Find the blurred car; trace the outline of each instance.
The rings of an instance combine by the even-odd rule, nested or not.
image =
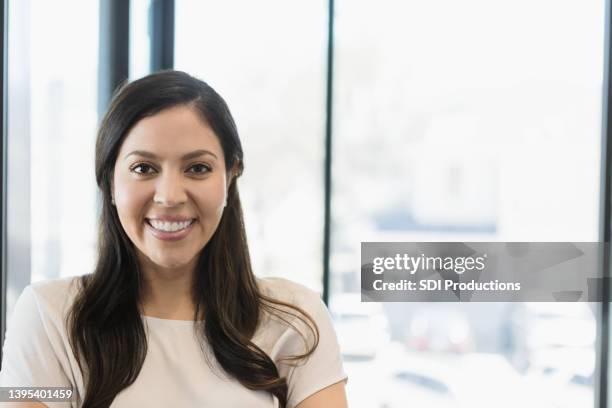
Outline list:
[[[384,396],[384,400],[381,404],[381,408],[403,408],[411,406],[445,408],[457,408],[457,404],[449,386],[444,382],[434,376],[413,370],[414,369],[406,368],[395,372],[388,380],[387,391]]]
[[[527,326],[526,330],[527,340],[527,347],[532,351],[540,349],[554,347],[580,347],[593,348],[596,336],[596,324],[594,316],[588,304],[581,302],[533,302],[526,304]]]
[[[380,303],[372,302],[361,302],[361,295],[357,293],[341,293],[333,295],[330,302],[330,309],[342,354],[346,358],[361,358],[370,359],[375,357],[379,351],[389,343],[390,339],[389,323]]]
[[[587,348],[563,348],[549,348],[541,350],[532,354],[530,362],[530,366],[525,375],[525,379],[538,388],[540,393],[549,400],[550,406],[558,408],[568,408],[593,406],[595,361],[595,350]],[[559,390],[564,390],[560,394]]]
[[[406,331],[405,340],[406,345],[409,350],[459,353],[466,353],[472,351],[474,347],[472,330],[468,320],[464,314],[457,310],[452,305],[440,304],[431,304],[424,308],[414,315],[410,322]]]
[[[396,353],[395,358],[386,360],[387,369],[383,386],[379,391],[382,396],[379,408],[431,407],[442,408],[458,408],[456,396],[451,388],[452,382],[448,366],[440,363],[430,356],[422,355],[412,355],[408,353]]]
[[[543,404],[542,400],[507,361],[505,357],[492,353],[470,353],[464,354],[425,352],[407,352],[403,354],[396,354],[396,358],[387,362],[390,369],[382,393],[381,408],[427,407],[446,408],[488,408],[493,406],[500,408],[533,407],[549,408],[553,406]]]
[[[526,310],[526,339],[528,366],[525,376],[528,381],[539,389],[541,394],[549,400],[550,406],[567,408],[593,405],[593,381],[595,369],[595,358],[596,322],[592,311],[588,304],[583,302],[534,302],[525,304]]]

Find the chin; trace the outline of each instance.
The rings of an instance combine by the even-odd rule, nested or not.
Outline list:
[[[184,267],[188,265],[191,259],[183,258],[179,259],[175,258],[157,258],[152,260],[158,267],[171,269],[174,268],[179,268]]]

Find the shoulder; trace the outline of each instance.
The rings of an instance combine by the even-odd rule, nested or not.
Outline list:
[[[306,398],[318,391],[347,378],[343,367],[339,345],[330,314],[319,293],[301,284],[282,278],[265,278],[258,280],[258,285],[263,294],[298,307],[308,314],[316,327],[314,333],[299,319],[289,319],[294,326],[274,326],[277,321],[273,319],[263,326],[264,330],[260,331],[259,343],[277,365],[279,376],[287,379],[288,389],[288,402],[287,407],[295,407]]]
[[[298,306],[310,306],[313,302],[317,303],[321,300],[321,296],[315,291],[299,283],[284,278],[276,277],[267,277],[263,278],[257,278],[258,286],[263,294],[276,299],[282,301]]]
[[[301,284],[287,279],[273,277],[275,278],[257,278],[258,286],[263,295],[281,302],[281,304],[273,304],[271,311],[266,308],[259,326],[257,338],[262,346],[274,355],[281,354],[299,354],[305,350],[299,351],[304,345],[304,336],[308,339],[307,343],[317,343],[315,339],[321,330],[328,330],[330,317],[329,313],[319,294],[315,291]],[[288,353],[287,347],[293,353]],[[293,308],[299,308],[300,312]],[[290,305],[286,307],[283,303]],[[304,312],[307,316],[300,313]]]
[[[264,307],[263,326],[267,326],[268,330],[276,331],[290,328],[299,330],[298,326],[304,326],[305,321],[299,317],[303,314],[299,312],[293,307],[298,308],[316,321],[316,315],[320,314],[322,308],[326,308],[317,292],[299,283],[284,278],[274,277],[266,277],[264,278],[257,278],[258,287],[262,295],[280,303],[272,303],[272,310]],[[264,302],[265,304],[270,305],[270,302]]]
[[[40,320],[46,327],[51,322],[55,325],[61,326],[65,316],[73,301],[78,292],[80,276],[72,276],[35,282],[26,286],[16,302],[13,312],[15,320],[33,321]],[[14,317],[9,317],[9,322],[10,320]]]
[[[80,286],[80,280],[81,276],[73,276],[46,280],[32,283],[24,289],[24,295],[29,297],[36,302],[38,309],[45,312],[54,314],[58,313],[61,314],[72,304]]]
[[[8,321],[3,347],[2,369],[0,373],[0,384],[26,386],[66,386],[74,384],[71,353],[66,334],[65,319],[67,311],[77,292],[78,277],[69,277],[30,283],[23,291],[17,300]]]

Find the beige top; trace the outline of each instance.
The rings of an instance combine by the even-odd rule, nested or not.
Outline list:
[[[136,406],[159,407],[226,407],[273,408],[278,406],[278,401],[269,392],[249,390],[223,372],[205,343],[201,348],[195,336],[194,323],[190,321],[170,320],[143,316],[148,342],[148,351],[142,368],[135,382],[117,395],[112,404],[112,408],[131,408]],[[44,402],[51,407],[80,407],[84,393],[83,379],[68,341],[64,319],[76,293],[76,276],[34,283],[25,288],[17,302],[7,328],[0,374],[0,386],[43,387],[55,386],[72,387],[78,399],[72,402]],[[348,379],[343,367],[337,339],[328,310],[317,293],[299,284],[280,278],[257,279],[263,293],[299,306],[313,317],[319,329],[319,344],[314,353],[303,363],[297,366],[279,361],[282,357],[304,353],[304,340],[295,330],[269,316],[262,322],[252,340],[274,360],[281,376],[288,377],[288,408],[293,408],[308,396],[334,383]],[[214,370],[207,363],[206,352]]]

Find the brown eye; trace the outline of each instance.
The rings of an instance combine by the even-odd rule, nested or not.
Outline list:
[[[195,169],[195,171],[192,171],[192,173],[197,174],[206,174],[206,173],[211,171],[211,169],[210,167],[206,165],[201,163],[197,163],[190,167],[190,169]]]
[[[131,168],[131,171],[137,174],[146,175],[144,174],[149,174],[149,171],[147,170],[153,169],[153,167],[145,163],[141,163],[136,165]],[[137,169],[140,169],[140,171],[137,171]]]

